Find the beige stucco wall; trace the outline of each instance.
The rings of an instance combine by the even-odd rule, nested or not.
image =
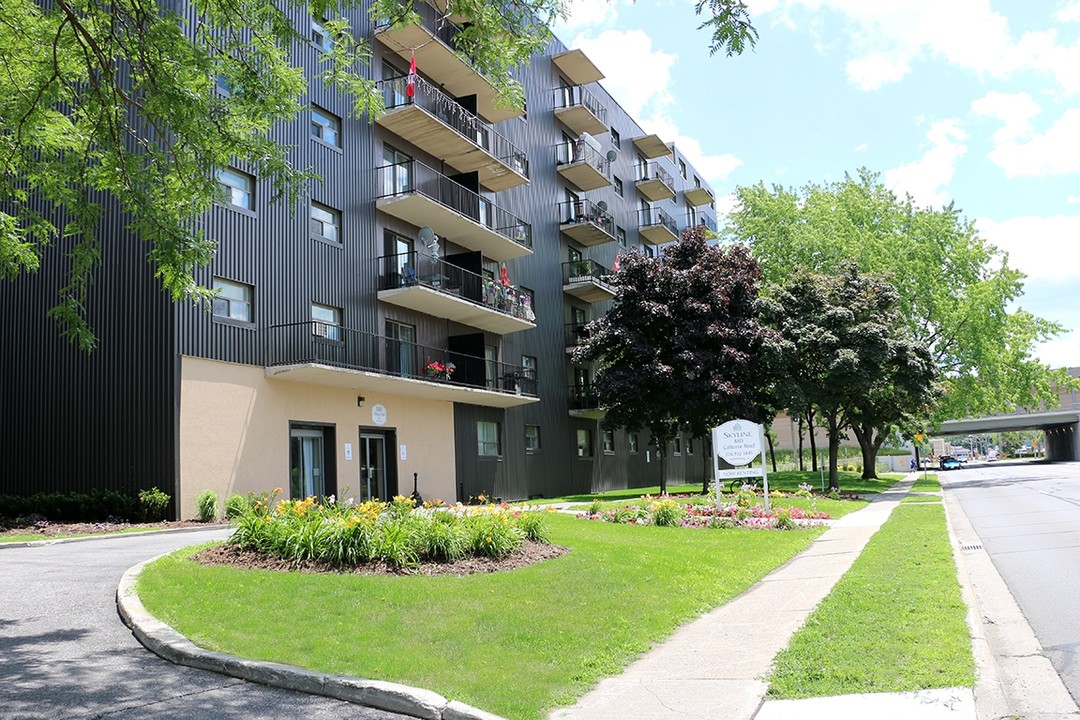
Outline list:
[[[419,473],[418,490],[424,498],[455,499],[455,460],[452,403],[270,379],[261,368],[183,356],[181,365],[179,505],[183,519],[196,516],[195,497],[206,488],[218,493],[220,505],[230,493],[260,492],[289,486],[289,421],[334,424],[336,436],[337,488],[354,496],[359,485],[359,427],[376,428],[371,409],[378,403],[386,408],[386,422],[380,429],[396,429],[398,447],[387,447],[387,463],[396,463],[401,494],[411,493],[413,472]],[[352,460],[345,460],[345,443],[352,444]],[[365,396],[364,407],[357,407],[357,395]],[[401,461],[401,446],[405,447],[406,459]]]

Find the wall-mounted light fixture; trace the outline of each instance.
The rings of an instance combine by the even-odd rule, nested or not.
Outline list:
[[[365,402],[365,397],[363,396],[357,396],[357,406],[359,407],[363,407]]]

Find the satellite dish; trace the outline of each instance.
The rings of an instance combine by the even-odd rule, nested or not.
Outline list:
[[[608,161],[613,162],[617,159],[618,153],[614,150],[609,150],[606,155]]]
[[[438,237],[430,227],[424,227],[419,230],[418,238],[425,248],[428,254],[433,257],[438,257],[439,245]]]
[[[602,200],[596,203],[596,207],[602,212],[606,212],[608,208],[607,202]]]

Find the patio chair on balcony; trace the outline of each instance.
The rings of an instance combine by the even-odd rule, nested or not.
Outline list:
[[[415,270],[408,264],[402,265],[402,284],[405,286],[411,286],[417,284],[417,278]]]

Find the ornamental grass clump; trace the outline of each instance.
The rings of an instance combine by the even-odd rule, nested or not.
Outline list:
[[[661,498],[649,503],[648,510],[651,516],[652,522],[655,526],[672,527],[679,525],[682,520],[686,515],[686,509],[670,498]]]
[[[237,529],[229,542],[240,548],[274,556],[298,564],[309,562],[324,563],[338,567],[353,567],[368,563],[381,563],[398,568],[414,566],[422,562],[451,562],[471,555],[501,559],[519,550],[523,541],[546,542],[547,530],[539,512],[515,510],[501,504],[470,507],[428,503],[417,509],[412,499],[400,496],[387,503],[374,500],[355,505],[352,501],[336,502],[332,497],[321,503],[312,497],[302,500],[283,500],[272,505],[274,493],[260,502],[252,503],[237,519]]]

